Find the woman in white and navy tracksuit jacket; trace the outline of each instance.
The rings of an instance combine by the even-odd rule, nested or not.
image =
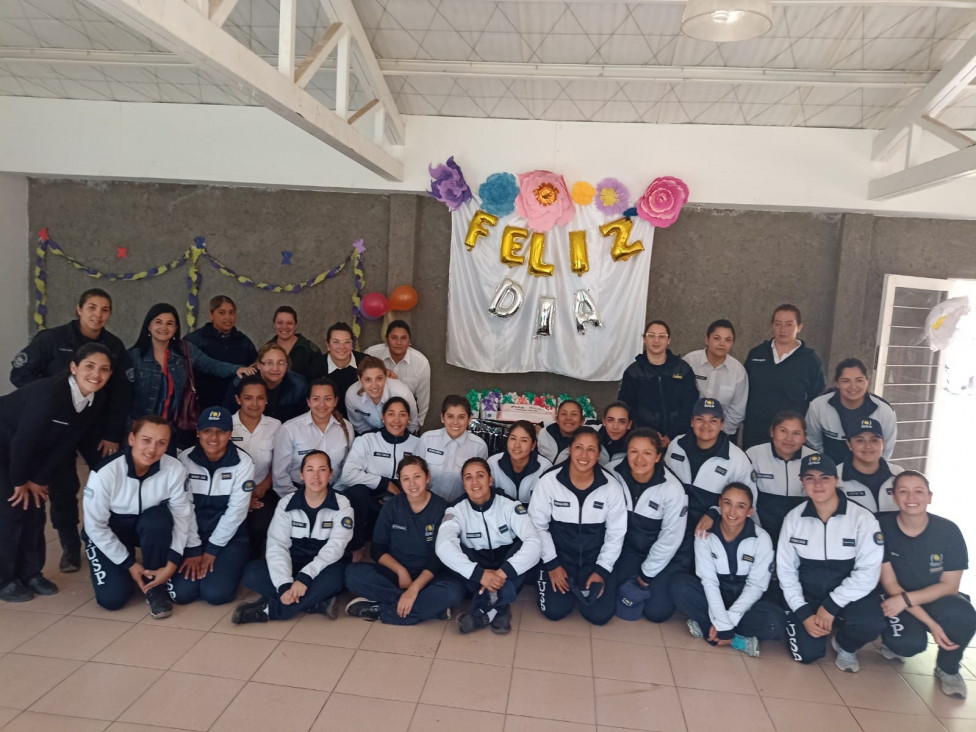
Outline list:
[[[345,565],[343,558],[354,531],[354,515],[347,499],[328,487],[332,472],[327,452],[314,450],[304,456],[302,466],[305,487],[280,501],[269,529],[265,559],[251,561],[245,568],[244,582],[247,587],[261,595],[261,599],[252,603],[243,603],[236,608],[232,619],[233,623],[265,622],[269,620],[287,620],[304,612],[319,613],[335,619],[335,597],[343,591]],[[295,593],[294,586],[301,586],[301,594]]]
[[[182,452],[178,458],[187,470],[187,487],[194,503],[194,516],[184,554],[184,565],[171,580],[173,600],[179,604],[185,604],[201,598],[213,605],[225,604],[234,599],[250,552],[246,523],[251,493],[254,489],[254,467],[250,456],[228,441],[231,430],[227,428],[223,454],[208,456],[201,437],[201,444]],[[232,427],[231,416],[225,408],[217,407],[205,411],[200,417],[200,430],[227,427]],[[196,556],[208,563],[209,571],[198,579],[186,564],[193,565]]]
[[[538,452],[534,426],[529,421],[521,420],[512,424],[509,430],[505,451],[488,457],[488,462],[491,472],[494,490],[522,503],[528,505],[533,491],[543,473],[552,467],[552,463]]]
[[[372,534],[376,521],[385,500],[399,493],[398,466],[403,457],[417,453],[418,438],[407,431],[410,417],[409,404],[402,397],[391,397],[383,406],[384,427],[378,431],[366,433],[355,438],[344,463],[341,476],[337,480],[336,489],[346,496],[354,510],[356,518],[356,529],[349,548],[354,551],[362,548]]]
[[[880,423],[885,444],[883,457],[888,460],[892,457],[897,437],[897,419],[894,411],[888,402],[878,396],[868,392],[867,366],[857,358],[849,358],[838,363],[835,373],[836,388],[812,400],[806,414],[808,445],[815,451],[827,454],[838,465],[851,457],[848,442],[862,419],[874,419]]]
[[[756,510],[761,526],[769,534],[774,546],[778,541],[781,526],[787,513],[806,500],[799,472],[801,459],[814,451],[805,445],[806,433],[804,417],[797,412],[783,411],[774,416],[770,429],[771,441],[752,446],[746,450],[746,455],[752,463],[754,480],[758,491]]]
[[[793,658],[802,663],[812,663],[826,654],[827,636],[815,637],[808,633],[802,622],[816,614],[821,607],[839,621],[834,643],[845,652],[852,653],[879,636],[886,625],[876,590],[881,572],[884,540],[877,521],[868,510],[851,501],[839,490],[835,489],[836,507],[825,521],[818,512],[818,505],[831,506],[834,494],[815,500],[809,499],[791,511],[785,518],[777,547],[777,575],[788,608],[787,641]],[[827,455],[813,453],[802,460],[801,475],[819,471],[836,485],[836,467]]]
[[[441,562],[458,576],[472,596],[471,612],[458,618],[461,632],[470,632],[490,624],[494,632],[505,633],[510,631],[511,612],[510,607],[529,572],[538,564],[541,550],[540,538],[524,506],[519,502],[492,491],[490,468],[483,457],[471,457],[462,466],[466,496],[447,508],[436,538],[436,553]],[[505,581],[496,591],[484,591],[484,577],[488,571],[504,571]]]
[[[685,537],[688,499],[681,483],[662,462],[662,442],[659,434],[651,428],[638,428],[629,434],[627,456],[610,463],[607,468],[622,486],[627,509],[627,530],[620,556],[615,567],[618,588],[623,582],[640,577],[639,583],[648,586],[651,594],[643,606],[644,617],[653,622],[665,622],[673,613],[674,607],[668,587],[675,570],[670,563]]]
[[[148,416],[134,421],[128,449],[119,453],[90,474],[83,493],[84,529],[83,535],[95,597],[99,605],[108,610],[117,610],[123,607],[136,589],[130,569],[136,565],[135,546],[141,548],[142,566],[148,571],[160,570],[172,563],[174,572],[181,562],[193,519],[193,505],[186,487],[186,470],[181,462],[165,453],[171,434],[170,424],[160,416]],[[166,586],[155,586],[148,592],[165,594],[164,604],[169,604]],[[147,592],[147,598],[152,609],[155,599]]]
[[[449,609],[460,602],[465,593],[464,583],[442,564],[435,552],[436,535],[448,506],[444,500],[429,490],[430,474],[425,461],[417,455],[409,455],[398,462],[397,471],[402,479],[402,492],[386,501],[379,514],[369,550],[375,563],[363,562],[348,564],[345,573],[345,581],[349,590],[360,596],[351,601],[345,610],[348,614],[396,625],[411,625],[430,619],[444,616]]]
[[[607,465],[612,462],[626,457],[629,432],[633,426],[629,405],[622,401],[614,401],[605,408],[602,423],[597,431],[601,446],[601,454],[600,461],[601,465]]]
[[[541,478],[530,503],[529,513],[542,541],[542,563],[538,580],[540,609],[548,619],[558,620],[570,614],[578,600],[582,616],[594,624],[603,625],[613,617],[616,606],[616,583],[614,568],[620,555],[627,530],[627,508],[620,485],[599,463],[600,447],[596,431],[588,427],[580,427],[571,441],[569,460],[561,466],[556,466]]]
[[[751,488],[739,483],[729,483],[721,494],[749,506],[739,514],[741,524],[728,533],[738,532],[731,541],[726,538],[722,525],[728,523],[724,516],[713,524],[704,537],[695,539],[695,576],[684,574],[676,575],[671,584],[671,592],[677,608],[690,619],[695,621],[705,640],[714,645],[717,641],[709,639],[710,628],[714,626],[718,640],[731,640],[737,635],[764,640],[777,640],[785,637],[786,615],[777,604],[760,599],[767,589],[775,566],[773,545],[768,534],[749,519],[753,509]]]
[[[882,456],[886,449],[881,422],[873,419],[864,419],[858,426],[853,427],[848,442],[851,452],[844,462],[838,465],[839,489],[851,500],[871,511],[878,519],[887,514],[897,513],[899,509],[894,500],[893,492],[895,479],[905,469],[895,463],[890,463]]]

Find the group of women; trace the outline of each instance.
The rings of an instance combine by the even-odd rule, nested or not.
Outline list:
[[[255,365],[218,362],[181,338],[177,312],[170,305],[156,305],[148,313],[130,357],[132,418],[126,446],[100,444],[105,460],[93,470],[84,491],[86,553],[98,604],[116,610],[141,590],[154,617],[167,617],[177,602],[231,602],[242,582],[261,597],[234,610],[234,623],[265,622],[307,612],[336,617],[338,597],[346,588],[357,594],[346,606],[347,614],[400,625],[447,617],[466,594],[472,607],[458,618],[459,631],[510,631],[510,604],[526,579],[535,582],[540,612],[558,621],[577,608],[588,621],[602,625],[614,616],[663,622],[680,608],[695,636],[757,656],[759,640],[783,638],[794,615],[795,583],[781,593],[773,576],[773,547],[808,542],[780,532],[817,508],[825,525],[845,506],[868,527],[878,517],[899,513],[899,468],[890,462],[894,412],[867,391],[867,369],[854,358],[837,365],[837,390],[813,399],[807,414],[783,409],[772,418],[766,441],[742,451],[724,429],[724,406],[711,396],[695,400],[683,430],[670,409],[666,431],[646,425],[625,399],[608,405],[599,425],[586,425],[578,402],[564,401],[548,427],[519,421],[510,426],[504,452],[489,457],[486,443],[469,431],[472,410],[464,396],[448,395],[441,405],[442,428],[420,434],[417,403],[409,388],[390,378],[383,360],[362,354],[355,357],[356,381],[343,388],[328,376],[298,377],[289,366],[300,360],[312,372],[321,353],[297,332],[295,311],[281,307],[275,315],[276,338],[258,349]],[[0,401],[0,453],[6,498],[0,510],[0,600],[23,601],[58,589],[40,573],[44,563],[43,520],[50,479],[106,415],[104,388],[124,365],[102,341],[110,334],[79,325],[74,329],[86,342],[73,353],[69,369],[28,384]],[[236,377],[226,403],[205,406],[191,440],[170,429],[188,383],[188,364],[222,378]],[[801,623],[817,639],[843,609],[819,598],[831,619]],[[78,305],[80,318],[92,304],[112,303],[102,291],[88,291]],[[329,350],[330,372],[339,375],[354,361],[350,337],[348,361]],[[823,507],[811,492],[814,480],[837,488],[826,491]],[[922,476],[911,472],[901,482],[913,490]],[[352,334],[337,323],[328,339]],[[861,538],[844,538],[843,546],[860,549]],[[838,663],[857,649],[838,648]],[[804,572],[802,556],[792,569]]]

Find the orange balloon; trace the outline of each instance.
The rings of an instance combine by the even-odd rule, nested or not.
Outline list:
[[[418,301],[418,293],[411,285],[400,285],[393,290],[389,298],[389,306],[390,310],[399,311],[408,311],[415,307]]]

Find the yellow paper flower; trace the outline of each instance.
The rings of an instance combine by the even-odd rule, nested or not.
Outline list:
[[[571,196],[574,202],[580,205],[589,205],[593,200],[596,192],[594,187],[590,184],[584,181],[580,181],[574,184],[571,192]]]

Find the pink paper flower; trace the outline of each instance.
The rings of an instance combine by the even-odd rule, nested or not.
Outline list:
[[[615,178],[608,177],[603,179],[596,184],[596,192],[595,205],[598,210],[608,216],[617,216],[621,214],[628,208],[630,201],[630,193],[626,186]]]
[[[682,180],[671,177],[660,177],[653,180],[639,200],[636,207],[638,216],[656,227],[663,228],[668,227],[676,221],[683,206],[687,202],[689,195],[689,190],[687,186]]]
[[[519,175],[519,194],[516,200],[516,210],[519,216],[526,219],[531,229],[538,232],[547,232],[555,226],[568,224],[573,218],[575,209],[563,177],[549,171],[537,170]]]

